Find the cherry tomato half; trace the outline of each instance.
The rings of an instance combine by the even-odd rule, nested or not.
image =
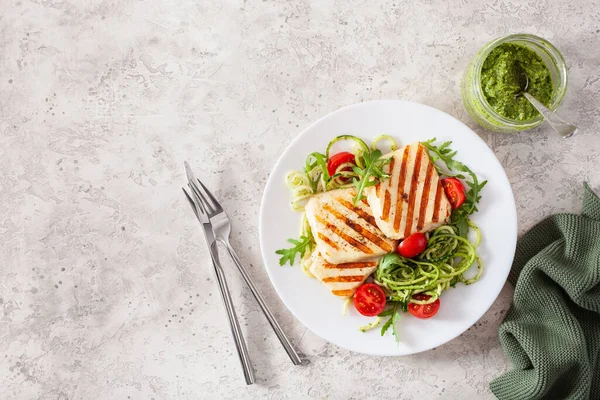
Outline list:
[[[355,157],[353,153],[347,152],[340,152],[329,157],[327,164],[327,169],[330,176],[334,175],[339,166],[345,163],[355,163]]]
[[[366,283],[359,287],[354,295],[354,303],[355,307],[359,313],[365,316],[376,316],[382,312],[386,304],[386,297],[382,288],[376,284],[372,283]]]
[[[414,316],[421,319],[425,319],[433,317],[438,311],[440,306],[440,300],[436,299],[435,301],[429,304],[416,304],[409,301],[408,307],[408,311]],[[411,297],[416,300],[422,301],[427,300],[431,298],[431,296],[419,293]]]
[[[426,249],[427,245],[427,238],[425,234],[420,232],[417,232],[412,234],[402,241],[397,248],[397,252],[403,257],[407,258],[411,258],[415,257],[420,254]]]
[[[465,194],[465,187],[459,179],[452,177],[441,179],[442,186],[444,187],[445,193],[449,200],[453,209],[456,209],[461,206],[464,202],[466,197]]]

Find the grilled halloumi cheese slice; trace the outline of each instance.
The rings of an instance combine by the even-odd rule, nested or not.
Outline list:
[[[426,232],[446,223],[451,213],[451,205],[446,196],[438,174],[425,149],[420,143],[416,142],[390,153],[392,160],[384,169],[391,177],[376,185],[366,189],[367,198],[378,226],[387,237],[395,239],[403,239],[416,232]]]
[[[327,287],[334,295],[346,297],[352,296],[356,290],[377,268],[378,262],[376,261],[357,262],[337,264],[332,264],[326,261],[318,251],[315,251],[312,256],[312,262],[309,271]]]
[[[353,204],[353,198],[356,192],[353,188],[335,190],[318,194],[310,198],[305,207],[306,216],[317,245],[317,250],[327,262],[334,264],[371,260],[394,250],[396,245],[395,241],[388,239],[377,226],[370,209],[366,201],[360,201],[355,208]]]

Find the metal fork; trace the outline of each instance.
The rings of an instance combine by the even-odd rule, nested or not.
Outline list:
[[[238,353],[247,385],[253,384],[255,380],[249,355],[240,325],[238,320],[222,266],[219,259],[216,240],[208,217],[200,204],[199,198],[191,184],[189,184],[191,194],[182,188],[197,218],[202,225],[212,261],[217,282],[227,315],[235,345]]]
[[[225,245],[228,251],[244,280],[248,286],[266,317],[279,340],[290,358],[295,365],[300,365],[302,361],[288,339],[266,303],[231,245],[229,238],[231,231],[231,223],[226,213],[213,195],[199,179],[195,178],[189,164],[185,162],[186,172],[190,181],[190,186],[201,201],[200,205],[206,213],[212,226],[212,229],[216,239]]]

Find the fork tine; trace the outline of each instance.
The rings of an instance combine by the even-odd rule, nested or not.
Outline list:
[[[203,214],[208,214],[210,218],[212,216],[221,210],[216,209],[216,207],[208,201],[198,186],[197,180],[194,172],[186,160],[183,164],[185,167],[185,173],[188,179],[188,186],[192,189],[192,193],[198,205],[202,205],[203,211],[202,209]],[[203,189],[207,189],[204,186]]]
[[[201,181],[200,179],[196,178],[202,189],[205,193],[210,199],[212,201],[213,205],[217,212],[221,212],[222,208],[220,204],[212,194]]]
[[[203,211],[211,217],[218,213],[222,212],[222,209],[220,205],[208,190],[202,183],[199,179],[196,179],[195,175],[192,170],[191,167],[187,161],[185,161],[184,164],[189,185],[193,192],[194,196],[202,206],[204,210]],[[198,183],[200,183],[201,187],[198,187]],[[211,201],[207,200],[210,199]]]
[[[207,214],[210,217],[214,215],[217,211],[207,200],[205,196],[202,193],[199,187],[193,182],[191,182],[187,185],[191,188],[193,196],[201,210],[203,214]]]
[[[200,216],[198,213],[197,207],[194,201],[191,196],[187,191],[186,189],[182,187],[182,189],[187,199],[197,218],[198,219],[200,220]]]
[[[208,218],[212,217],[216,213],[214,209],[210,208],[208,203],[207,203],[205,198],[200,191],[197,185],[191,183],[187,184],[191,190],[194,201],[198,208],[200,213]]]

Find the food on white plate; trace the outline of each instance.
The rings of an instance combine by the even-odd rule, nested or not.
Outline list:
[[[399,149],[384,157],[389,157],[392,161],[383,168],[390,178],[380,181],[377,185],[366,188],[365,192],[377,224],[387,237],[394,239],[403,239],[416,232],[428,232],[446,223],[450,216],[452,208],[450,203],[446,196],[439,176],[425,148],[417,142]]]
[[[483,273],[483,264],[477,252],[481,237],[479,229],[468,217],[476,211],[486,181],[480,181],[475,173],[455,158],[457,153],[450,148],[451,141],[436,145],[434,139],[409,145],[397,150],[395,141],[388,136],[377,137],[370,148],[361,138],[343,134],[332,140],[324,153],[314,152],[308,156],[304,170],[289,172],[285,182],[293,193],[292,208],[302,212],[302,232],[299,239],[287,239],[293,246],[275,251],[280,257],[280,265],[293,264],[298,256],[304,273],[318,279],[336,296],[352,296],[355,309],[362,315],[377,318],[359,329],[363,332],[375,328],[387,317],[381,328],[382,337],[390,327],[398,342],[401,336],[396,325],[405,311],[420,319],[432,318],[441,306],[440,295],[460,283],[467,285],[477,282]],[[340,141],[350,141],[356,145],[353,151],[332,152],[333,145]],[[391,153],[386,156],[374,146],[382,138],[390,143]]]
[[[377,316],[383,312],[386,304],[386,297],[385,293],[381,287],[373,283],[368,283],[361,286],[354,296],[354,303],[355,307],[362,315],[369,316]],[[376,327],[379,323],[379,319],[373,326],[366,326],[361,329],[363,332],[369,329]]]
[[[312,275],[320,281],[331,291],[333,295],[344,297],[349,297],[353,295],[358,287],[362,285],[367,278],[377,269],[378,260],[374,261],[351,262],[336,264],[330,263],[322,257],[318,250],[312,254],[309,270]]]
[[[386,237],[376,224],[369,206],[365,200],[361,200],[354,206],[353,199],[356,195],[356,190],[352,188],[334,190],[314,195],[307,203],[305,209],[306,216],[319,253],[329,263],[335,264],[374,260],[394,250],[397,242]]]
[[[417,232],[412,234],[403,240],[401,242],[397,249],[397,253],[403,257],[408,258],[413,258],[420,255],[427,247],[427,235],[421,232]]]
[[[447,197],[451,203],[452,209],[456,209],[460,207],[466,200],[466,191],[464,186],[460,180],[455,177],[448,177],[441,180],[441,182]]]
[[[427,319],[432,317],[438,312],[440,305],[440,300],[438,299],[433,302],[427,302],[432,297],[421,293],[419,293],[415,295],[414,294],[413,299],[417,301],[422,301],[426,303],[420,304],[413,302],[408,303],[408,310],[411,314],[417,318],[423,319]]]

